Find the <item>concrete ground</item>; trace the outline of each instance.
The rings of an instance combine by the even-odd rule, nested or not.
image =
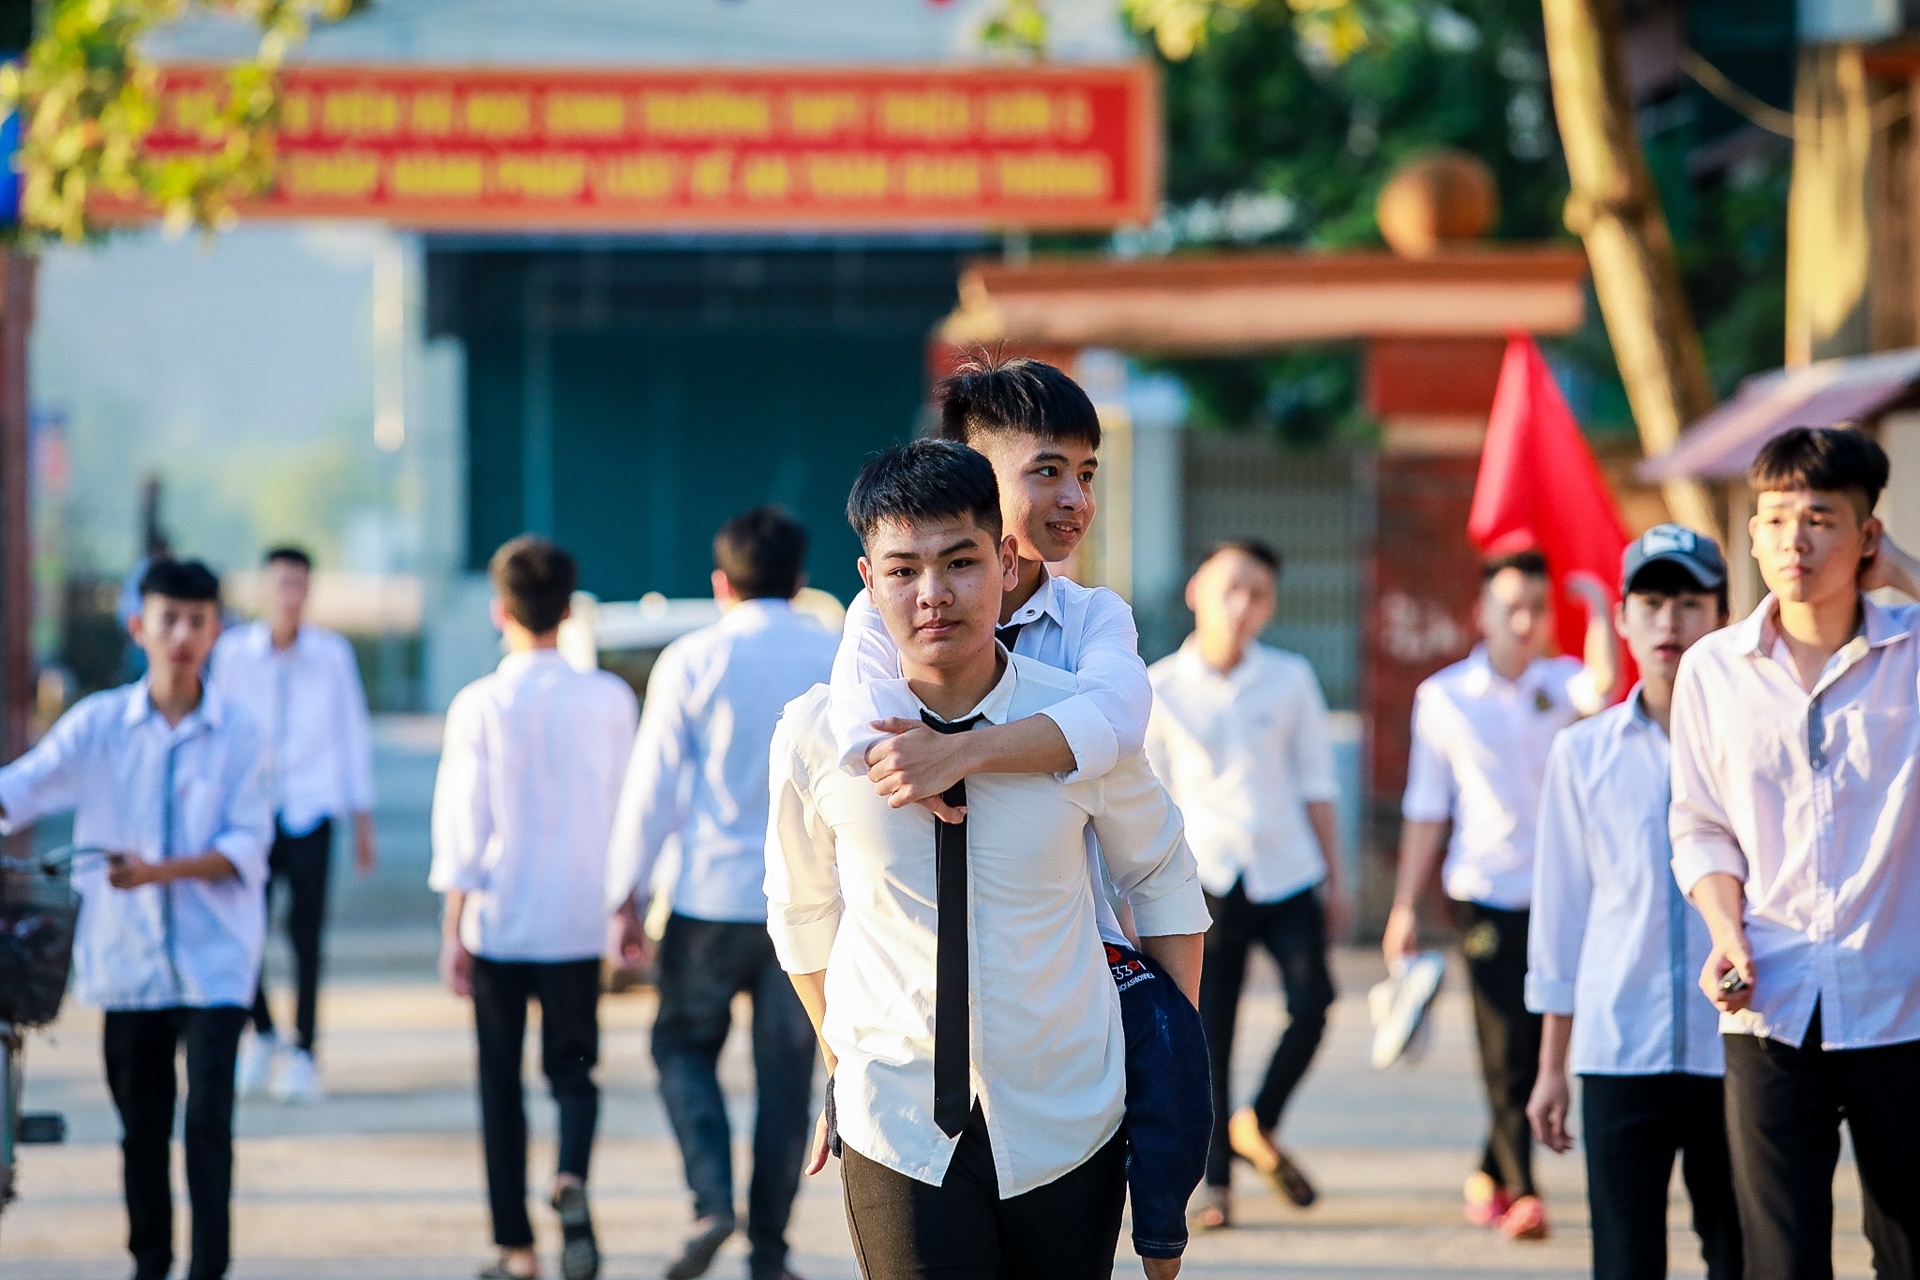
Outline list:
[[[371,879],[337,878],[329,985],[323,999],[321,1056],[331,1095],[321,1105],[297,1108],[249,1099],[238,1110],[234,1280],[463,1280],[489,1256],[477,1133],[469,1013],[433,981],[436,900],[425,890],[426,814],[437,742],[433,721],[386,720],[378,730],[383,868]],[[1256,1176],[1239,1171],[1236,1229],[1195,1239],[1183,1274],[1203,1280],[1242,1280],[1273,1275],[1328,1280],[1424,1276],[1576,1277],[1587,1273],[1588,1243],[1579,1157],[1539,1157],[1556,1233],[1545,1244],[1514,1244],[1460,1222],[1458,1185],[1476,1161],[1484,1123],[1463,996],[1455,985],[1440,998],[1431,1048],[1422,1062],[1379,1074],[1366,1065],[1365,989],[1381,972],[1377,957],[1357,948],[1339,957],[1340,998],[1325,1048],[1288,1114],[1283,1135],[1321,1187],[1321,1203],[1305,1212],[1281,1205]],[[67,1145],[23,1150],[20,1199],[0,1221],[0,1280],[119,1280],[128,1273],[118,1179],[117,1126],[98,1068],[98,1014],[72,1006],[30,1049],[27,1107],[64,1110],[73,1128]],[[690,1216],[677,1154],[660,1107],[646,1039],[654,1000],[643,992],[604,1002],[603,1125],[592,1182],[608,1280],[653,1280],[675,1248]],[[855,1275],[833,1166],[804,1186],[792,1232],[795,1271],[811,1280],[851,1280]],[[1243,1092],[1250,1091],[1285,1016],[1269,969],[1255,980],[1234,1061]],[[1841,1169],[1836,1262],[1843,1277],[1870,1274],[1852,1168]],[[751,1073],[742,1036],[735,1035],[722,1064],[738,1128],[751,1121]],[[552,1117],[533,1056],[528,1063],[535,1171],[552,1168]],[[1674,1276],[1703,1273],[1677,1188],[1669,1242]],[[744,1247],[736,1238],[715,1263],[714,1276],[744,1276]],[[553,1215],[536,1211],[549,1276],[558,1273]],[[1124,1244],[1116,1275],[1140,1274]]]

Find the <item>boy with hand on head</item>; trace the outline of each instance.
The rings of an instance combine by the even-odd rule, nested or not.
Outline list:
[[[1867,593],[1883,586],[1920,598],[1920,562],[1893,545],[1872,512],[1890,473],[1881,447],[1858,430],[1799,428],[1770,440],[1749,470],[1757,511],[1750,523],[1753,553],[1770,593],[1749,618],[1696,644],[1681,666],[1674,694],[1671,830],[1674,877],[1706,920],[1713,942],[1698,984],[1724,1015],[1726,1113],[1747,1280],[1831,1276],[1832,1185],[1843,1115],[1853,1141],[1877,1275],[1912,1278],[1920,1271],[1920,1093],[1920,781],[1920,604],[1880,605]]]
[[[1284,1196],[1303,1208],[1316,1199],[1312,1184],[1274,1140],[1282,1112],[1318,1049],[1334,994],[1327,956],[1329,930],[1343,932],[1347,914],[1340,874],[1334,769],[1325,702],[1312,668],[1303,657],[1259,644],[1258,637],[1273,617],[1281,563],[1278,553],[1263,543],[1247,540],[1221,543],[1209,551],[1186,588],[1196,627],[1179,651],[1150,667],[1155,699],[1145,750],[1184,816],[1213,921],[1208,933],[1200,1005],[1212,1061],[1213,1129],[1206,1174],[1209,1192],[1196,1217],[1208,1230],[1230,1225],[1231,1160],[1237,1153],[1274,1181]],[[1256,943],[1273,955],[1286,995],[1288,1022],[1253,1105],[1231,1112],[1229,1066],[1247,959]]]
[[[1381,947],[1390,966],[1417,951],[1416,904],[1445,848],[1442,880],[1463,938],[1490,1126],[1483,1162],[1464,1187],[1467,1220],[1519,1239],[1544,1239],[1550,1228],[1533,1179],[1530,1125],[1525,1110],[1538,1071],[1541,1018],[1526,1008],[1524,993],[1535,830],[1549,747],[1558,731],[1607,705],[1618,671],[1606,591],[1598,582],[1578,577],[1570,583],[1589,609],[1584,659],[1545,656],[1553,628],[1548,564],[1538,551],[1522,551],[1486,562],[1475,616],[1484,641],[1465,659],[1424,680],[1417,690],[1396,891]]]
[[[1595,1280],[1642,1280],[1667,1274],[1668,1191],[1675,1154],[1680,1154],[1709,1280],[1741,1280],[1742,1258],[1723,1114],[1723,1057],[1713,1008],[1693,988],[1711,945],[1705,925],[1687,905],[1671,875],[1668,830],[1670,758],[1668,737],[1674,686],[1685,652],[1726,622],[1727,571],[1714,541],[1676,524],[1649,529],[1626,549],[1614,627],[1639,667],[1640,682],[1625,701],[1559,733],[1551,749],[1537,832],[1526,995],[1529,1009],[1545,1016],[1539,1073],[1527,1111],[1536,1138],[1557,1153],[1571,1149],[1569,1070],[1580,1074]]]
[[[504,633],[509,651],[495,671],[462,689],[450,706],[433,802],[431,888],[445,895],[441,970],[450,990],[474,1003],[483,1144],[497,1261],[481,1273],[483,1280],[525,1280],[540,1273],[526,1202],[526,1119],[521,1076],[528,1001],[541,1003],[541,1065],[558,1107],[558,1169],[551,1201],[562,1227],[564,1280],[594,1280],[600,1263],[585,1191],[600,1102],[593,1076],[599,1045],[597,1010],[606,937],[607,853],[615,809],[637,726],[638,704],[626,682],[605,671],[577,672],[559,654],[556,639],[578,577],[573,557],[546,538],[522,536],[502,545],[490,562],[493,623]]]
[[[108,850],[106,858],[78,857],[72,879],[82,901],[74,952],[75,996],[104,1010],[103,1045],[107,1083],[122,1124],[123,1183],[135,1280],[165,1280],[174,1258],[169,1152],[177,1092],[176,1055],[186,1056],[185,1164],[192,1214],[189,1280],[220,1280],[229,1269],[235,1057],[259,973],[271,815],[259,771],[260,738],[245,712],[203,685],[201,674],[219,631],[219,582],[204,564],[162,558],[151,561],[140,581],[140,611],[131,619],[130,633],[148,661],[142,680],[80,700],[31,751],[0,772],[0,829],[10,833],[52,813],[73,810],[76,846]]]
[[[352,814],[355,866],[363,876],[375,868],[373,770],[368,706],[353,652],[345,637],[304,621],[313,563],[305,551],[289,546],[270,549],[264,563],[265,607],[261,618],[224,633],[215,648],[209,675],[214,687],[247,710],[263,737],[265,772],[276,828],[269,856],[269,907],[273,882],[284,880],[290,897],[287,928],[296,963],[295,1040],[284,1047],[276,1034],[263,978],[250,1015],[255,1034],[242,1048],[237,1087],[243,1095],[267,1088],[275,1057],[284,1057],[272,1090],[284,1101],[314,1101],[324,1095],[313,1056],[324,928],[335,818]]]
[[[976,775],[946,792],[945,805],[962,820],[948,824],[916,806],[891,807],[865,779],[847,774],[829,718],[833,692],[822,685],[789,706],[774,739],[766,885],[773,942],[819,1035],[830,1073],[828,1115],[836,1122],[848,1214],[865,1280],[902,1280],[933,1273],[1103,1279],[1111,1273],[1126,1185],[1122,1124],[1129,1085],[1119,994],[1102,961],[1084,856],[1089,827],[1115,883],[1132,901],[1144,949],[1190,1002],[1197,991],[1206,909],[1178,814],[1139,753],[1122,759],[1101,779],[1066,780],[1044,772]],[[1018,721],[1075,696],[1073,677],[996,643],[1002,596],[1019,578],[1014,539],[1000,539],[1000,502],[992,468],[979,454],[949,441],[922,441],[883,452],[860,473],[848,510],[865,546],[860,572],[895,644],[905,685],[930,731],[954,735]],[[823,1166],[835,1126],[823,1123],[811,1168]],[[1177,1274],[1174,1258],[1147,1261],[1149,1276]]]

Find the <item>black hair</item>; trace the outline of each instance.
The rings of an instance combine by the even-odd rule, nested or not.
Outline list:
[[[268,567],[276,562],[284,562],[298,566],[309,571],[314,567],[311,555],[303,548],[293,545],[280,545],[267,550],[261,562]]]
[[[220,583],[218,577],[200,560],[178,560],[168,557],[159,557],[150,561],[140,579],[139,594],[143,600],[149,596],[158,596],[181,601],[218,603],[220,599]]]
[[[1102,439],[1097,411],[1083,389],[1061,369],[1039,360],[974,349],[935,387],[934,398],[940,414],[936,435],[943,439],[971,445],[979,435],[1026,434],[1048,441],[1084,441],[1097,451]]]
[[[857,476],[848,499],[847,518],[865,546],[880,523],[889,519],[915,523],[967,515],[998,544],[1003,526],[998,488],[990,462],[981,454],[963,444],[947,440],[923,439],[888,449],[870,460]]]
[[[737,595],[744,599],[765,598],[790,599],[798,592],[809,541],[805,528],[782,507],[766,504],[730,518],[717,533],[713,542],[713,561]]]
[[[1865,497],[1865,513],[1870,515],[1890,477],[1890,462],[1881,446],[1862,432],[1852,428],[1800,427],[1783,432],[1766,443],[1749,469],[1748,482],[1755,494],[1798,489],[1834,492],[1857,492]]]
[[[1282,573],[1283,559],[1279,551],[1263,540],[1251,538],[1237,538],[1217,541],[1207,548],[1200,561],[1201,567],[1219,555],[1228,552],[1237,552],[1245,555],[1268,569],[1277,579]]]
[[[575,559],[553,541],[536,535],[520,535],[499,547],[489,562],[489,578],[510,617],[533,633],[540,636],[554,631],[563,619],[579,577]]]
[[[1548,561],[1543,553],[1536,549],[1529,548],[1494,557],[1483,562],[1481,570],[1481,578],[1483,585],[1508,569],[1516,570],[1526,577],[1544,579],[1549,577]]]
[[[1672,561],[1652,561],[1642,566],[1627,584],[1625,595],[1644,595],[1664,598],[1686,594],[1712,594],[1717,600],[1722,615],[1729,611],[1729,587],[1724,581],[1716,588],[1704,587],[1685,566]]]

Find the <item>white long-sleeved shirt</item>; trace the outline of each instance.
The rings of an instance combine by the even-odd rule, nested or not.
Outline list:
[[[1531,898],[1533,846],[1549,745],[1560,730],[1604,705],[1580,661],[1569,657],[1535,659],[1516,681],[1505,680],[1493,667],[1482,646],[1467,657],[1423,681],[1416,691],[1408,778],[1402,809],[1406,820],[1454,823],[1441,875],[1449,897],[1507,910],[1526,909]]]
[[[1674,1073],[1719,1076],[1725,1071],[1716,1010],[1695,985],[1712,945],[1705,923],[1681,895],[1670,871],[1671,850],[1667,828],[1670,759],[1667,733],[1644,712],[1637,687],[1627,701],[1561,732],[1551,748],[1538,824],[1525,991],[1529,1010],[1574,1017],[1569,1068],[1580,1074],[1631,1075]]]
[[[651,673],[638,735],[616,813],[608,859],[608,900],[610,910],[650,884],[655,862],[671,838],[679,839],[682,860],[669,898],[676,914],[712,921],[760,923],[766,919],[765,856],[769,788],[767,747],[784,706],[829,676],[839,639],[783,600],[755,599],[736,604],[716,623],[678,639],[662,653]]]
[[[1776,601],[1770,596],[1743,622],[1700,640],[1683,658],[1674,696],[1671,831],[1674,877],[1688,895],[1708,873],[1725,872],[1745,885],[1746,930],[1756,970],[1750,1009],[1721,1019],[1722,1031],[1760,1035],[1796,1045],[1803,1043],[1816,1003],[1821,1011],[1822,1043],[1830,1051],[1920,1041],[1920,732],[1920,605],[1884,607],[1861,595],[1862,630],[1828,662],[1811,693],[1802,687],[1777,637]]]
[[[375,798],[368,705],[351,646],[339,633],[303,624],[289,648],[276,649],[268,623],[258,620],[225,632],[216,645],[210,668],[210,684],[230,700],[245,708],[261,734],[268,790],[279,824],[289,835],[306,835],[327,818],[372,811]]]
[[[555,649],[508,654],[494,672],[470,684],[455,697],[447,712],[444,745],[433,797],[431,886],[436,892],[463,891],[466,895],[460,926],[461,942],[472,954],[499,961],[559,962],[599,957],[606,946],[606,858],[614,811],[637,729],[638,703],[626,682],[605,671],[576,672]]]
[[[1275,902],[1313,887],[1327,876],[1325,854],[1307,816],[1307,803],[1336,800],[1337,788],[1325,700],[1310,664],[1302,656],[1254,643],[1233,670],[1223,675],[1207,664],[1192,637],[1180,650],[1149,667],[1154,698],[1146,745],[1149,760],[1183,813],[1203,885],[1215,896],[1225,896],[1239,880],[1252,902]]]
[[[1080,1165],[1118,1130],[1125,1102],[1125,1047],[1117,995],[1094,924],[1084,860],[1085,828],[1092,826],[1115,884],[1128,895],[1143,936],[1204,932],[1209,916],[1178,812],[1137,752],[1100,778],[1068,783],[1050,775],[980,775],[967,779],[971,1084],[988,1124],[1002,1199],[1047,1183]],[[892,810],[865,779],[846,773],[829,720],[830,691],[823,685],[790,705],[774,737],[767,865],[768,925],[779,959],[790,973],[826,971],[825,1039],[837,1056],[835,1099],[841,1137],[863,1155],[918,1181],[940,1184],[957,1143],[933,1123],[933,1023],[937,919],[933,816],[917,805]],[[976,710],[994,724],[1023,717],[1075,695],[1072,676],[1016,655],[1002,680]]]
[[[272,819],[260,773],[258,733],[245,712],[209,688],[197,708],[172,727],[152,706],[144,680],[84,698],[66,713],[36,746],[0,772],[1,829],[10,832],[56,812],[74,811],[73,844],[121,852],[153,864],[217,851],[233,865],[236,875],[213,881],[191,879],[118,890],[109,884],[103,858],[78,857],[71,879],[82,901],[74,952],[74,992],[78,999],[108,1011],[252,1004],[266,925],[264,893]]]

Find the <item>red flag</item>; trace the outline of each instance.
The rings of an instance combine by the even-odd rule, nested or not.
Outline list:
[[[1583,653],[1587,609],[1566,587],[1570,575],[1590,574],[1605,588],[1610,601],[1617,602],[1622,554],[1630,538],[1598,465],[1535,342],[1523,332],[1510,337],[1494,399],[1468,525],[1468,534],[1484,555],[1496,556],[1531,547],[1543,552],[1549,564],[1558,640],[1562,651],[1577,656]],[[1631,679],[1631,660],[1621,649],[1622,674]]]

